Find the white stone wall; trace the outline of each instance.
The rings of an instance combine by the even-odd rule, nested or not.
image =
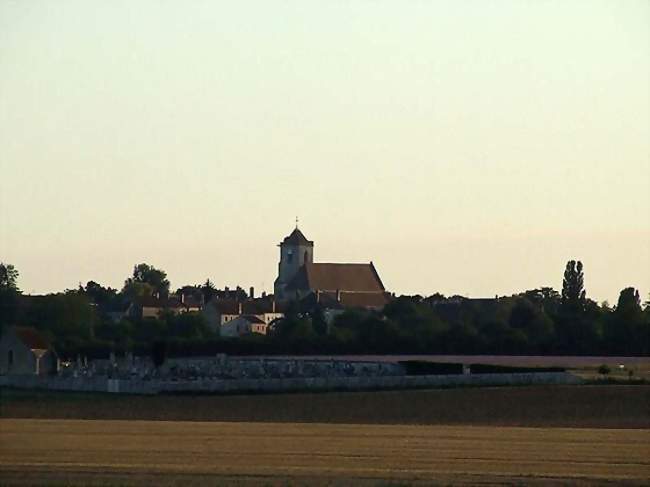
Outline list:
[[[582,381],[571,374],[564,372],[545,373],[491,374],[459,375],[397,376],[369,377],[332,377],[269,379],[245,379],[223,380],[217,379],[173,380],[132,380],[110,379],[104,377],[82,378],[70,378],[35,376],[0,376],[0,386],[8,386],[27,389],[40,389],[141,394],[154,394],[164,392],[211,392],[215,393],[238,392],[279,392],[325,390],[354,390],[405,389],[454,386],[500,386],[558,384],[578,384]]]

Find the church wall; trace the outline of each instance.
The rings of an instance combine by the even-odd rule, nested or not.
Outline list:
[[[313,246],[293,245],[287,245],[281,244],[280,261],[278,267],[278,277],[274,284],[274,293],[277,300],[285,300],[293,297],[291,296],[286,296],[284,290],[286,286],[289,282],[306,262],[313,263]]]

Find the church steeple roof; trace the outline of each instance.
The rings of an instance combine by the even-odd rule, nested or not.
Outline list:
[[[286,244],[292,245],[313,246],[313,241],[309,241],[300,230],[296,227],[291,234],[284,238],[282,245],[288,245]]]

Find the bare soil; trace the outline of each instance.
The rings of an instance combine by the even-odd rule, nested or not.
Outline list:
[[[137,420],[275,422],[295,422],[345,424],[394,424],[553,427],[590,428],[650,428],[650,385],[589,385],[585,386],[554,386],[498,387],[398,391],[305,393],[257,395],[183,395],[135,396],[89,393],[70,393],[0,389],[0,418]]]

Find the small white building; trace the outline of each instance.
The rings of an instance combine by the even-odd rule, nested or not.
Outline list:
[[[0,338],[0,375],[46,375],[58,372],[58,357],[48,342],[32,327],[6,327]]]
[[[252,334],[257,334],[266,335],[268,330],[268,324],[266,323],[259,317],[254,315],[242,315],[221,326],[221,336],[226,337],[237,337]]]
[[[240,301],[225,299],[214,299],[208,302],[202,309],[202,313],[211,329],[223,336],[239,336],[240,334],[234,332],[231,323],[243,316],[254,317],[260,320],[267,326],[276,320],[284,317],[284,313],[277,308],[274,299],[261,298],[252,300]],[[263,333],[260,331],[252,331],[256,333],[266,334],[266,328]],[[261,329],[261,327],[257,327],[256,330]]]

